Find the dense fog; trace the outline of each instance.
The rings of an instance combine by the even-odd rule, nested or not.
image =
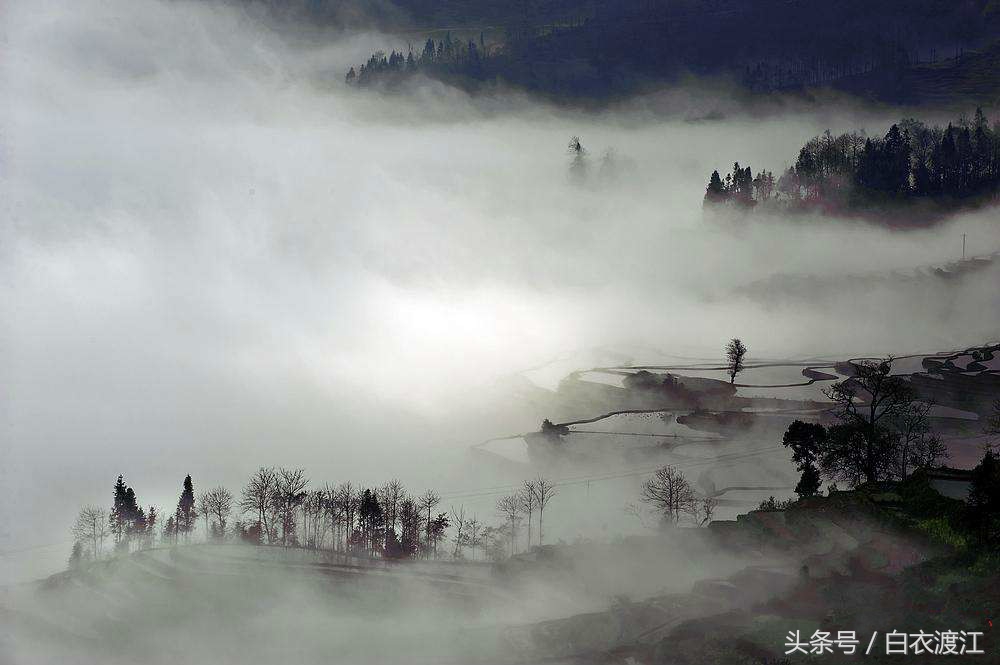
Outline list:
[[[789,304],[755,298],[745,286],[778,276],[903,272],[960,259],[963,232],[971,255],[999,250],[996,212],[963,215],[930,229],[900,232],[867,222],[810,218],[705,219],[701,205],[709,172],[729,170],[732,160],[777,172],[793,161],[801,143],[818,133],[863,127],[881,134],[901,110],[857,111],[839,101],[744,113],[738,99],[705,85],[673,90],[601,111],[573,110],[498,92],[477,98],[429,81],[391,94],[347,89],[342,74],[377,47],[403,45],[400,37],[298,29],[234,7],[205,2],[31,0],[8,3],[4,9],[2,202],[0,226],[0,367],[4,500],[0,546],[7,553],[59,541],[56,560],[64,562],[68,527],[81,503],[108,504],[115,475],[125,472],[145,503],[172,506],[183,475],[237,490],[249,471],[262,464],[303,465],[316,480],[376,482],[395,475],[412,487],[476,488],[464,450],[477,441],[534,427],[506,410],[502,379],[581,348],[645,345],[692,357],[717,357],[728,338],[741,335],[756,358],[833,357],[942,350],[997,338],[1000,311],[995,277],[912,288],[886,279],[876,288],[847,287]],[[586,183],[570,178],[567,141],[576,134],[590,153]],[[553,524],[553,537],[576,537]],[[601,168],[610,148],[615,166]]]

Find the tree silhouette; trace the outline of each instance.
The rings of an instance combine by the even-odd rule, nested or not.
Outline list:
[[[521,509],[527,517],[527,550],[531,549],[532,523],[532,515],[537,505],[536,488],[536,483],[533,481],[524,481],[524,485],[522,489],[518,494],[518,500]]]
[[[413,498],[406,497],[400,502],[399,511],[400,535],[400,557],[410,557],[416,554],[420,545],[421,519],[421,510]]]
[[[422,511],[426,511],[426,537],[425,542],[428,555],[430,553],[432,540],[432,523],[431,512],[440,502],[440,498],[436,493],[431,490],[427,490],[421,496],[419,500],[419,506]],[[436,548],[434,553],[436,557]]]
[[[482,526],[479,522],[475,515],[466,521],[467,544],[471,548],[472,560],[476,560],[476,550],[482,543]]]
[[[824,472],[831,477],[843,479],[855,485],[862,481],[870,483],[884,479],[898,468],[897,441],[893,427],[911,409],[916,396],[912,388],[901,378],[891,374],[893,357],[878,360],[862,360],[851,364],[854,374],[850,378],[834,384],[824,392],[834,403],[833,412],[840,422],[828,430],[828,439],[821,462]]]
[[[799,420],[794,420],[784,434],[782,444],[792,450],[792,458],[801,474],[801,478],[795,489],[796,493],[801,497],[812,496],[818,492],[820,485],[820,477],[817,465],[817,461],[822,453],[827,439],[827,430],[821,424],[809,423]]]
[[[367,488],[363,490],[358,513],[363,545],[368,554],[372,556],[383,551],[384,541],[384,514],[375,492]]]
[[[144,543],[144,547],[151,547],[155,545],[156,535],[156,527],[159,521],[159,513],[154,506],[150,506],[148,510],[146,525],[146,533]]]
[[[739,338],[733,338],[726,346],[725,350],[727,362],[727,372],[731,379],[731,385],[735,382],[735,376],[743,370],[743,360],[748,350]]]
[[[204,494],[202,501],[202,510],[206,511],[216,518],[218,526],[218,533],[223,536],[226,532],[226,522],[233,508],[234,500],[232,493],[222,486],[217,486]]]
[[[571,178],[576,184],[582,184],[585,180],[587,175],[588,167],[586,158],[588,153],[580,141],[579,137],[573,136],[568,143],[567,150],[571,157],[569,170]]]
[[[506,519],[509,529],[508,533],[510,542],[510,555],[513,556],[516,552],[515,545],[517,525],[520,513],[520,503],[517,494],[511,494],[500,497],[497,501],[496,506],[497,512]]]
[[[987,450],[979,464],[974,468],[968,494],[969,514],[973,526],[981,542],[985,544],[1000,542],[1000,461],[992,450]]]
[[[197,515],[195,504],[195,498],[191,476],[187,475],[183,481],[182,492],[179,498],[175,514],[175,526],[177,535],[184,535],[186,539],[194,528]]]
[[[260,524],[262,532],[269,543],[272,542],[273,527],[269,520],[274,505],[273,498],[277,488],[277,476],[273,467],[260,467],[250,478],[242,491],[240,506],[242,511],[256,514],[258,524]]]
[[[690,485],[681,472],[672,466],[668,465],[657,469],[653,476],[644,483],[641,497],[644,502],[652,504],[662,515],[665,520],[674,525],[678,523],[682,513],[692,513],[696,509],[697,501],[694,493]]]
[[[83,546],[80,541],[75,541],[72,547],[71,554],[68,561],[68,569],[73,570],[80,568],[83,563],[85,555]]]
[[[935,466],[941,461],[949,456],[947,450],[938,437],[932,432],[929,418],[929,414],[934,405],[929,401],[924,402],[913,400],[894,417],[889,425],[896,462],[895,476],[900,480],[905,479],[912,469],[928,469]]]
[[[108,522],[110,529],[114,536],[116,548],[124,538],[128,527],[129,519],[127,499],[127,486],[124,482],[123,475],[119,474],[114,488],[113,499],[113,506],[110,513]]]
[[[178,531],[175,516],[171,514],[168,518],[164,526],[163,533],[164,538],[176,544]]]
[[[281,527],[281,544],[285,546],[297,544],[295,512],[306,496],[305,489],[308,483],[303,469],[292,469],[278,468],[275,478],[272,499],[272,504],[276,513],[277,520]]]
[[[704,202],[711,204],[723,203],[727,198],[726,191],[719,174],[718,170],[713,170],[706,191]]]
[[[132,540],[135,536],[144,534],[146,527],[146,519],[144,513],[138,504],[134,490],[125,484],[123,476],[119,474],[114,489],[113,506],[108,518],[108,525],[115,538],[115,550],[121,552],[128,552]]]
[[[198,511],[201,515],[203,517],[205,530],[205,537],[206,541],[210,539],[210,534],[209,519],[211,512],[209,509],[207,500],[208,496],[208,491],[202,491],[197,498]]]
[[[468,534],[466,530],[468,525],[465,513],[465,508],[463,504],[458,510],[452,505],[451,512],[451,525],[455,527],[455,533],[453,537],[454,547],[452,558],[457,559],[464,558],[464,549],[468,544]]]
[[[439,513],[430,523],[430,534],[433,551],[433,557],[436,559],[438,555],[438,544],[444,536],[446,531],[450,525],[450,521],[446,513]]]
[[[533,484],[533,490],[535,498],[535,502],[538,507],[539,518],[538,539],[539,546],[543,545],[543,514],[545,508],[556,493],[555,485],[551,481],[538,475]]]
[[[81,509],[71,530],[74,538],[77,542],[87,543],[90,547],[91,556],[95,559],[100,558],[103,547],[103,540],[108,534],[106,514],[103,508],[88,504]]]

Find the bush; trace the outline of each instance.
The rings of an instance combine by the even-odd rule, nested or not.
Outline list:
[[[950,546],[959,551],[963,551],[968,548],[969,542],[967,536],[958,531],[953,528],[951,520],[945,517],[935,517],[917,521],[917,528],[936,541]]]
[[[790,498],[782,501],[776,500],[774,496],[771,496],[760,503],[757,509],[759,511],[780,511],[788,508],[795,503],[795,500]]]

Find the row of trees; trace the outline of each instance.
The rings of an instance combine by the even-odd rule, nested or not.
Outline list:
[[[405,56],[401,51],[392,50],[388,55],[382,50],[374,52],[367,61],[356,69],[352,65],[345,77],[346,84],[364,86],[378,80],[397,78],[405,74],[411,74],[420,71],[437,74],[452,73],[474,76],[478,74],[484,59],[491,57],[485,47],[482,32],[478,44],[473,40],[455,40],[448,31],[443,39],[438,41],[428,38],[420,55],[415,55],[410,49]]]
[[[400,481],[394,479],[377,487],[358,487],[349,482],[312,489],[303,469],[260,467],[248,480],[238,497],[222,486],[202,492],[196,497],[190,475],[184,479],[177,507],[161,528],[161,543],[189,542],[200,515],[203,520],[206,540],[221,541],[232,539],[255,544],[324,548],[356,555],[397,559],[417,557],[463,559],[469,551],[474,560],[479,552],[497,560],[517,551],[515,540],[523,516],[528,516],[528,549],[532,544],[531,518],[538,512],[537,543],[543,544],[543,511],[556,493],[554,483],[542,477],[525,482],[521,490],[497,501],[497,514],[504,520],[496,527],[481,523],[476,515],[468,515],[463,505],[446,512],[437,511],[442,498],[431,489],[418,496],[409,494]],[[113,535],[116,554],[152,547],[157,541],[158,511],[151,505],[147,512],[138,506],[133,489],[119,476],[114,489],[114,506],[109,514],[95,505],[82,508],[72,529],[75,542],[70,563],[102,557],[104,540]],[[449,535],[451,529],[451,548],[442,547]]]
[[[340,551],[393,558],[406,558],[422,552],[425,556],[437,556],[438,546],[450,524],[448,513],[435,513],[441,498],[430,489],[418,497],[409,495],[397,479],[374,488],[357,487],[348,482],[310,490],[303,469],[262,468],[252,475],[243,489],[239,507],[250,519],[235,523],[239,537],[249,542],[334,549]]]
[[[523,519],[527,517],[527,549],[531,549],[533,536],[532,523],[533,516],[536,510],[538,514],[537,541],[540,547],[543,543],[544,534],[543,525],[544,510],[556,493],[556,486],[550,481],[540,476],[534,480],[525,481],[520,491],[499,498],[496,505],[497,513],[505,517],[505,522],[498,532],[500,536],[506,535],[510,545],[510,556],[516,554],[516,538]]]
[[[776,182],[771,171],[761,171],[754,177],[750,168],[735,164],[732,172],[722,179],[717,170],[711,174],[705,197],[706,204],[730,203],[744,207],[771,201],[835,204],[848,206],[866,203],[873,199],[966,198],[996,191],[1000,182],[1000,121],[989,124],[982,108],[977,108],[972,120],[963,118],[945,128],[930,126],[911,118],[892,125],[884,137],[868,137],[862,132],[849,132],[835,137],[828,131],[806,143],[800,150],[795,163]]]
[[[134,489],[126,484],[123,475],[119,475],[114,486],[112,509],[108,512],[95,505],[85,505],[80,511],[71,529],[74,540],[72,560],[77,561],[100,558],[103,554],[105,539],[112,538],[114,553],[126,553],[138,549],[145,549],[155,545],[160,527],[160,513],[154,505],[145,510],[139,505]],[[177,507],[162,526],[162,537],[173,542],[183,539],[188,540],[195,528],[197,516],[193,485],[190,475],[186,476],[182,484],[182,488]],[[231,496],[225,488],[219,487],[202,494],[202,510],[218,515],[224,531],[225,517],[231,510]]]

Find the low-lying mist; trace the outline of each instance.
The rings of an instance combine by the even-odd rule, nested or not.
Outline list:
[[[730,336],[741,335],[757,358],[939,350],[995,338],[1000,318],[994,278],[917,293],[888,286],[788,306],[755,300],[739,288],[776,275],[838,276],[943,263],[960,257],[963,232],[972,255],[998,250],[996,211],[965,215],[929,230],[891,231],[871,223],[813,218],[705,220],[700,207],[709,172],[730,169],[729,159],[776,171],[793,160],[802,142],[827,128],[837,132],[864,124],[877,133],[900,114],[838,107],[750,117],[728,102],[726,120],[692,122],[700,95],[671,91],[686,112],[662,116],[640,102],[598,113],[561,108],[499,91],[476,99],[429,80],[392,95],[343,87],[343,72],[393,36],[278,30],[229,5],[200,2],[35,0],[5,7],[2,241],[0,245],[0,351],[3,481],[15,498],[36,487],[46,492],[4,502],[2,547],[6,550],[62,539],[79,504],[109,502],[115,475],[126,472],[144,501],[172,506],[183,475],[236,488],[261,463],[307,467],[316,479],[377,482],[396,475],[410,486],[475,486],[475,476],[455,476],[455,452],[486,437],[524,430],[504,413],[496,380],[573,350],[630,343],[691,355],[716,356]],[[570,178],[567,141],[576,134],[589,152],[586,179]]]
[[[150,663],[271,663],[284,660],[300,663],[470,663],[522,662],[531,649],[508,633],[535,622],[583,611],[605,611],[613,594],[686,591],[694,578],[729,574],[739,568],[738,558],[712,551],[706,544],[662,537],[626,555],[608,548],[582,547],[573,560],[541,571],[511,571],[498,580],[485,564],[452,566],[439,562],[411,562],[358,574],[337,563],[345,558],[311,551],[232,545],[204,545],[185,548],[147,550],[136,555],[95,563],[82,572],[54,577],[36,588],[24,586],[10,590],[1,609],[6,630],[0,637],[0,649],[11,661],[23,664],[56,662],[91,663],[145,662]],[[661,565],[666,556],[674,565]]]

